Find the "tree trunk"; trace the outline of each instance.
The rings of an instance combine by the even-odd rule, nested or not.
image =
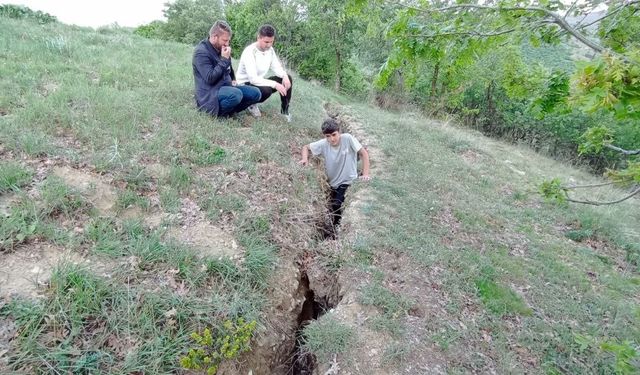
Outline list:
[[[430,95],[432,100],[435,98],[437,89],[437,84],[439,73],[440,62],[438,61],[435,66],[434,69],[431,81],[431,91]]]
[[[494,83],[492,80],[488,85],[486,89],[486,96],[485,98],[486,102],[487,118],[486,122],[483,126],[484,130],[489,132],[491,134],[496,135],[496,131],[494,123],[495,122],[494,115],[494,105],[492,96],[493,92]]]
[[[341,73],[342,69],[342,60],[341,53],[338,47],[335,48],[336,58],[336,71],[335,86],[335,90],[336,92],[340,90],[342,82],[341,83],[342,79]]]

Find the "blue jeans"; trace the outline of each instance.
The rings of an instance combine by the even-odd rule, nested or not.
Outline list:
[[[259,89],[255,87],[244,85],[237,86],[224,86],[220,88],[218,92],[219,109],[218,116],[228,116],[234,113],[241,112],[251,105],[257,103],[261,97],[261,93]]]

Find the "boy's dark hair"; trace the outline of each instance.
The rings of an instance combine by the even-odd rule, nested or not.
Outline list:
[[[266,25],[263,25],[259,28],[258,33],[259,37],[275,37],[276,32],[274,27],[268,24],[264,24]]]
[[[330,134],[336,131],[340,131],[340,125],[334,119],[330,118],[329,118],[325,120],[324,120],[321,127],[323,135],[324,134]]]

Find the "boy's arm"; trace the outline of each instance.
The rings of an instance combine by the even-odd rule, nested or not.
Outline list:
[[[302,165],[305,166],[308,164],[309,148],[309,146],[310,145],[306,144],[302,147],[301,155],[301,159],[298,163]]]
[[[369,171],[370,167],[369,156],[367,150],[363,147],[362,146],[358,152],[358,153],[362,161],[362,175],[359,177],[364,181],[366,181],[370,180]]]

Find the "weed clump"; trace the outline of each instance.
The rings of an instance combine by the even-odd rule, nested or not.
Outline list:
[[[0,166],[0,194],[13,190],[16,191],[20,188],[28,184],[31,180],[33,173],[32,171],[24,168],[16,163],[9,162]]]
[[[476,279],[475,283],[479,297],[485,305],[488,310],[497,315],[502,316],[514,314],[525,316],[531,316],[533,312],[526,304],[522,297],[509,288],[499,284],[495,280],[495,270],[491,267],[484,267],[480,277]]]
[[[206,327],[202,334],[195,332],[191,335],[192,340],[195,341],[196,347],[189,350],[188,354],[180,359],[180,363],[185,369],[200,370],[204,370],[211,375],[216,373],[220,364],[224,360],[234,359],[244,352],[250,349],[249,343],[255,330],[256,324],[255,320],[247,322],[241,317],[235,321],[229,320],[225,320],[215,340],[210,329]]]

